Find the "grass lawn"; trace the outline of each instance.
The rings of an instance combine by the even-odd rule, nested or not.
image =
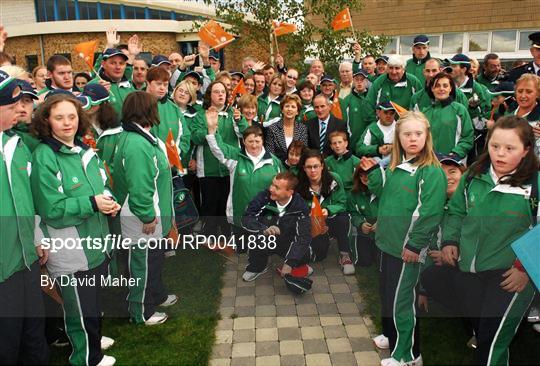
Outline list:
[[[116,358],[118,365],[167,365],[202,366],[208,363],[214,341],[214,330],[219,318],[218,312],[224,267],[224,258],[207,250],[192,250],[178,251],[176,256],[165,259],[163,278],[169,292],[180,296],[179,302],[173,306],[160,311],[166,311],[170,317],[165,324],[150,327],[130,325],[127,318],[104,318],[102,334],[113,338],[117,342],[105,353]],[[67,364],[70,351],[70,346],[60,350],[52,348],[51,362],[55,364]],[[112,291],[105,296],[112,299],[118,305],[124,305],[125,293],[121,291]]]
[[[431,318],[425,317],[420,320],[420,327],[421,351],[425,365],[472,365],[473,357],[473,351],[467,348],[466,344],[470,337],[463,327],[460,319]],[[533,330],[530,324],[523,323],[510,348],[510,365],[540,365],[540,335]],[[378,273],[376,267],[372,266],[368,268],[356,267],[356,275],[358,282],[359,290],[366,302],[365,314],[371,316],[378,330],[381,331],[379,298],[378,291]],[[430,312],[441,314],[442,309],[437,308],[437,304],[430,302]]]

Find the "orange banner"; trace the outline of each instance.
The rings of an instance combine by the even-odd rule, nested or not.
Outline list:
[[[92,71],[94,68],[94,55],[96,51],[98,43],[97,39],[92,41],[84,42],[75,45],[74,49],[78,56],[82,58]]]
[[[400,118],[404,117],[404,116],[408,111],[408,110],[394,102],[390,101],[390,104],[393,106]]]
[[[228,33],[214,20],[211,20],[206,24],[199,30],[198,34],[201,40],[206,43],[212,48],[216,50],[220,50],[221,48],[235,40],[234,36]]]
[[[273,21],[273,30],[276,37],[288,34],[293,33],[297,30],[297,26],[294,24],[283,22]]]
[[[327,232],[328,228],[326,224],[325,218],[322,211],[322,208],[317,197],[313,196],[312,206],[311,211],[311,236],[314,237],[321,235]]]
[[[341,120],[343,120],[343,115],[339,101],[338,97],[336,96],[332,102],[332,105],[331,112],[334,116],[335,117]],[[337,91],[336,94],[337,96]]]
[[[172,131],[173,130],[169,129],[166,142],[166,150],[168,159],[171,166],[175,166],[179,171],[183,171],[184,169],[181,162],[176,145],[176,144],[173,137]]]
[[[352,21],[349,9],[347,6],[345,9],[338,13],[334,19],[331,24],[334,31],[336,31],[344,29],[350,27],[352,27]]]
[[[234,103],[235,99],[239,94],[242,95],[247,94],[247,89],[246,91],[244,81],[242,78],[239,83],[237,85],[233,90],[230,97],[229,101],[229,105],[231,105]]]

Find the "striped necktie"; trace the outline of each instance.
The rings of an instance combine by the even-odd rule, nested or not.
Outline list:
[[[324,147],[326,135],[326,122],[324,121],[320,121],[320,133],[319,131],[320,137],[320,151],[322,154]]]

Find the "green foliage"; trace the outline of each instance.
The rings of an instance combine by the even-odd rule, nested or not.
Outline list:
[[[296,24],[298,28],[297,32],[279,37],[280,44],[286,44],[286,53],[287,65],[302,64],[307,59],[319,58],[326,63],[336,62],[346,57],[352,57],[351,47],[354,37],[351,28],[335,32],[331,27],[331,23],[335,16],[348,5],[352,13],[361,10],[362,4],[360,0],[313,0],[309,1],[289,0],[205,0],[206,4],[215,6],[217,18],[231,26],[230,30],[242,38],[237,41],[247,45],[254,44],[269,51],[270,55],[275,53],[275,42],[270,43],[271,26],[273,20]],[[388,41],[388,37],[371,35],[367,29],[355,29],[356,40],[362,45],[364,55],[368,53],[377,55],[381,54]]]

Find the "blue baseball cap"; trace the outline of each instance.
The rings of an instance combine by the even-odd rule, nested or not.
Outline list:
[[[383,55],[381,56],[377,58],[376,58],[375,62],[378,63],[380,61],[382,61],[386,63],[387,65],[388,61],[388,56]]]
[[[159,66],[164,63],[171,65],[171,63],[167,57],[163,55],[156,55],[152,60],[151,65],[152,67],[157,66]]]
[[[492,91],[488,89],[488,93],[493,96],[504,95],[502,96],[507,96],[514,95],[514,83],[507,81],[500,81]]]
[[[182,80],[184,80],[188,77],[192,77],[196,79],[200,85],[201,83],[202,85],[202,77],[198,72],[194,71],[189,71],[183,76]]]
[[[127,61],[129,57],[120,50],[116,48],[107,48],[102,54],[102,59],[105,60],[115,56],[120,56],[122,57]]]
[[[71,92],[67,90],[63,89],[52,89],[46,94],[45,99],[57,95],[67,95],[72,97],[75,98],[75,95]]]
[[[89,84],[85,86],[81,95],[82,96],[89,98],[89,103],[90,101],[91,106],[98,105],[109,100],[110,97],[108,92],[105,87],[97,83]]]
[[[446,60],[451,64],[458,64],[466,66],[470,66],[470,59],[467,55],[460,53],[455,55],[451,58]]]
[[[438,159],[441,164],[450,165],[454,165],[460,167],[464,166],[458,156],[445,154],[440,153],[436,153],[436,155]]]
[[[418,35],[414,38],[413,42],[413,46],[418,45],[428,45],[429,43],[429,38],[425,35]]]
[[[233,71],[230,73],[231,77],[234,76],[238,76],[242,79],[244,79],[244,74],[241,72],[237,71]]]
[[[81,95],[75,97],[81,104],[83,109],[86,110],[90,109],[92,107],[91,100],[88,96],[85,96],[81,94]]]
[[[215,60],[219,61],[220,59],[219,53],[213,50],[212,49],[209,53],[209,58],[211,58]]]
[[[0,106],[8,105],[13,104],[19,101],[22,96],[21,91],[16,79],[14,79],[5,72],[0,70]]]
[[[385,111],[393,110],[394,112],[395,110],[394,106],[389,102],[391,101],[382,101],[377,105],[377,109]]]
[[[320,84],[321,84],[325,81],[329,81],[335,84],[337,84],[336,81],[331,75],[326,74],[321,77]]]
[[[39,99],[36,90],[32,87],[30,83],[24,80],[22,80],[18,79],[17,82],[23,96],[26,95],[30,97],[35,100]]]
[[[364,76],[362,77],[366,78],[368,77],[368,73],[367,71],[363,69],[359,69],[358,71],[353,74],[353,78],[357,76]]]

